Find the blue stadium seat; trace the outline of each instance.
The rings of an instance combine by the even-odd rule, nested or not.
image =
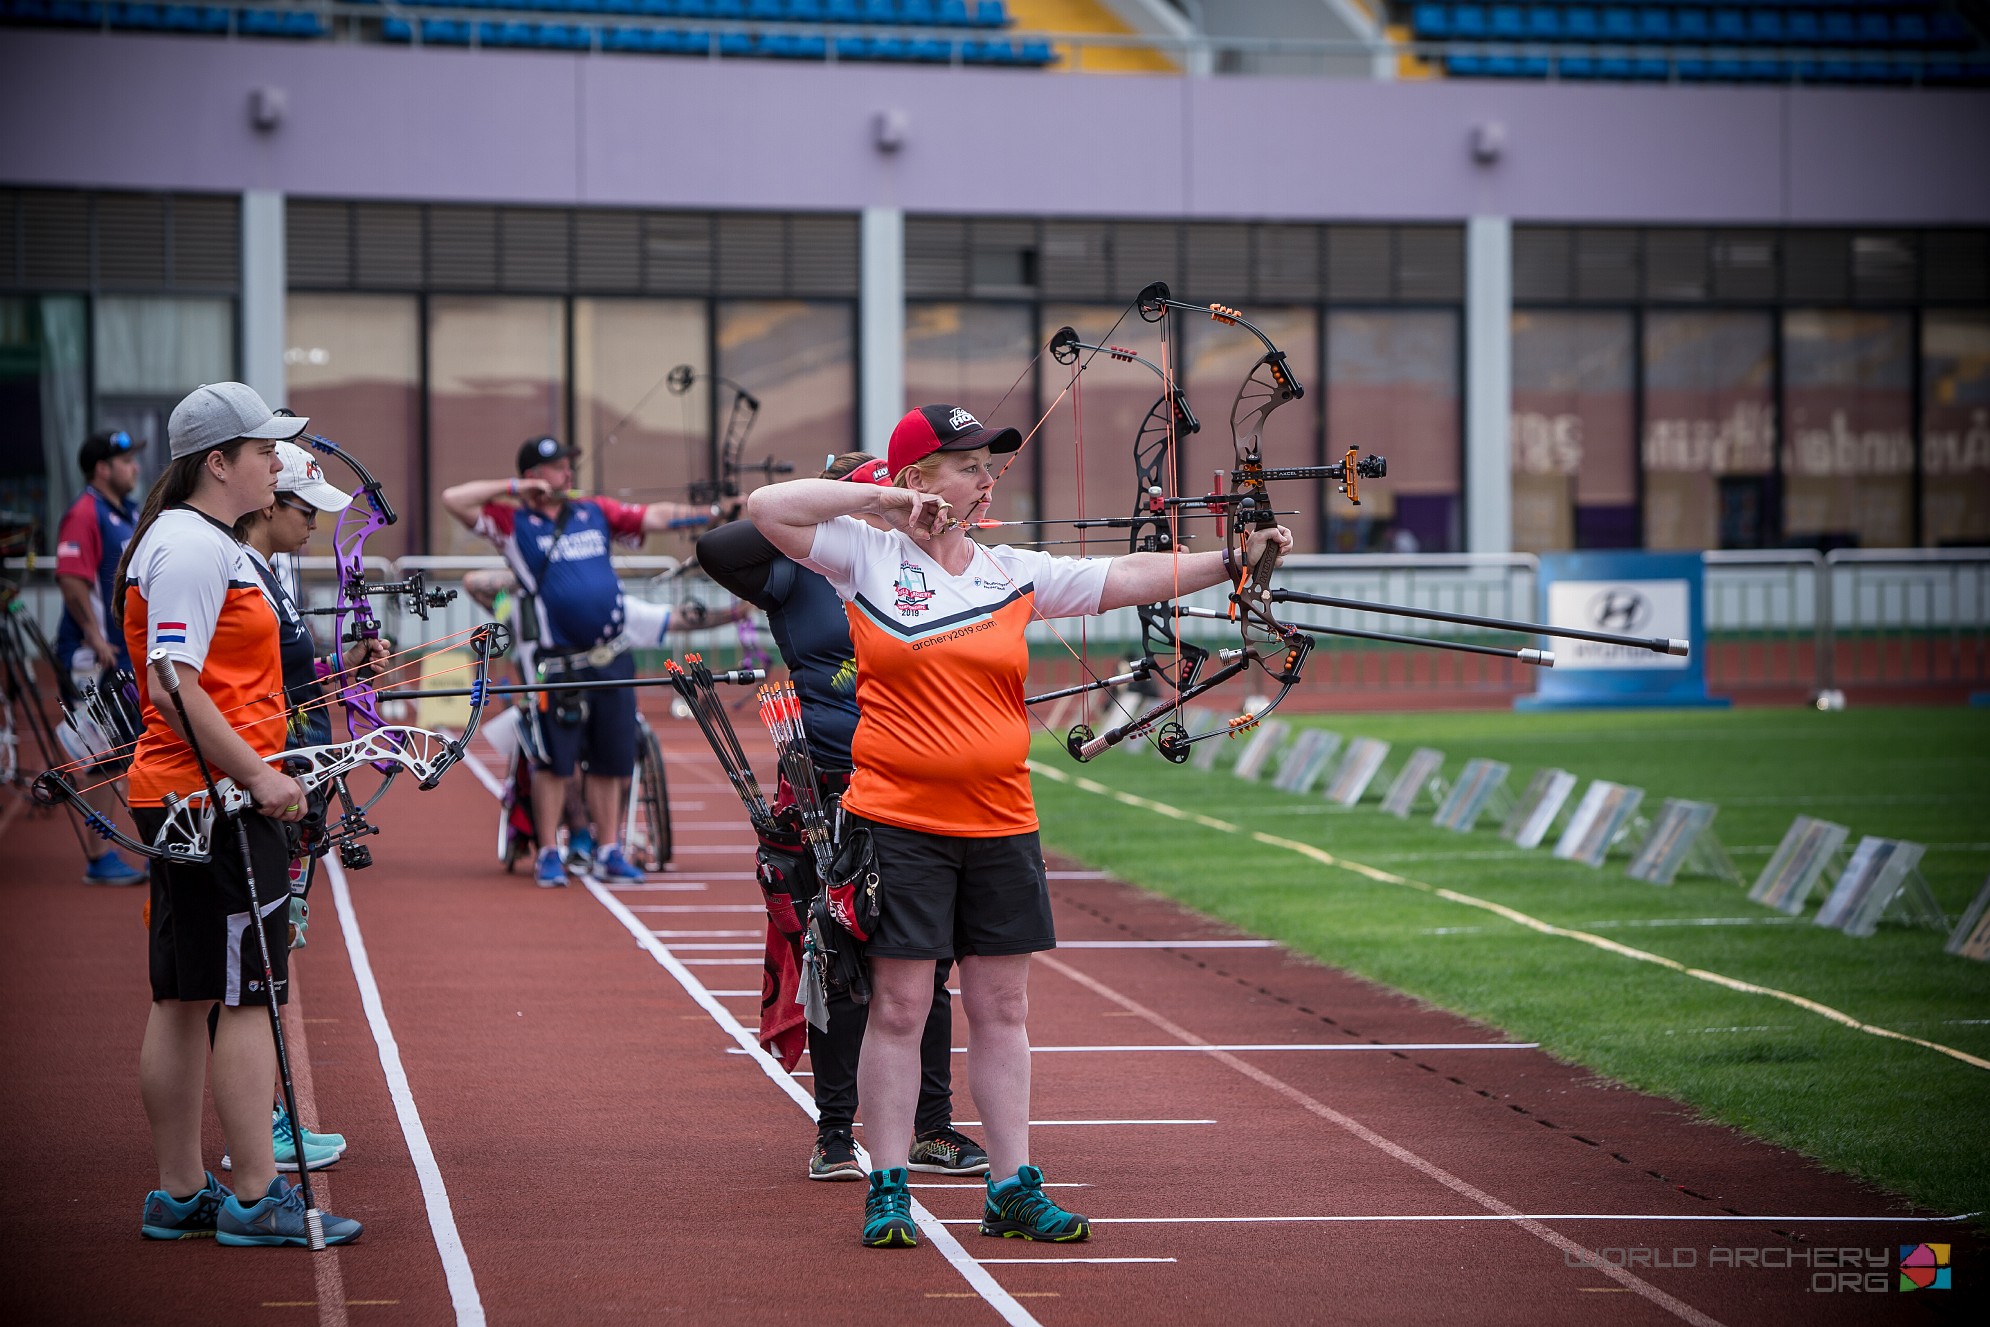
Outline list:
[[[617,27],[604,28],[601,42],[603,51],[621,53],[646,53],[650,48],[649,33],[647,29]]]
[[[899,9],[899,21],[904,24],[915,26],[934,26],[936,19],[934,8],[930,0],[900,0]]]
[[[1672,74],[1667,61],[1663,56],[1646,55],[1633,57],[1630,76],[1635,81],[1660,82],[1668,81]]]
[[[1786,80],[1788,73],[1788,64],[1783,60],[1757,57],[1744,60],[1744,78],[1751,82],[1781,82]]]
[[[989,28],[1004,28],[1009,26],[1010,20],[1004,0],[977,0],[975,7],[975,26]],[[1028,50],[1041,46],[1043,57],[1038,63],[1049,64],[1054,58],[1047,43],[1034,42],[1026,44],[1024,53],[1016,57],[1020,61],[1030,60]]]
[[[1414,35],[1421,40],[1439,41],[1447,39],[1451,34],[1450,11],[1446,5],[1425,3],[1416,6],[1412,13],[1412,27]]]
[[[312,12],[293,12],[284,16],[282,28],[282,35],[287,38],[298,39],[314,39],[324,35],[326,28],[320,16]]]
[[[1530,39],[1544,41],[1559,41],[1564,35],[1561,9],[1546,5],[1534,5],[1527,10],[1527,34]]]
[[[1893,26],[1890,16],[1883,11],[1867,10],[1858,15],[1858,38],[1862,44],[1882,47],[1891,44],[1893,37]]]
[[[134,30],[161,30],[164,26],[164,13],[158,5],[139,3],[135,4],[114,4],[110,7],[109,24],[112,28]],[[268,35],[280,35],[283,15],[258,11],[248,11],[269,21]]]
[[[860,21],[869,24],[884,25],[895,24],[897,20],[897,6],[894,0],[860,0]]]
[[[1457,5],[1452,8],[1453,34],[1455,38],[1465,40],[1483,39],[1487,32],[1487,21],[1485,11],[1480,5]]]
[[[736,31],[724,31],[719,35],[719,51],[722,57],[735,58],[750,56],[754,53],[754,39],[750,34]]]
[[[1627,81],[1632,78],[1633,64],[1627,56],[1607,55],[1597,59],[1597,78],[1616,81]]]
[[[600,12],[612,15],[625,16],[633,16],[637,11],[637,5],[636,0],[602,0],[598,8]]]
[[[788,58],[817,61],[826,59],[828,42],[821,35],[797,35],[789,38],[790,50]]]
[[[1791,10],[1785,18],[1785,31],[1787,39],[1792,45],[1818,45],[1823,38],[1817,14],[1807,10]]]
[[[1973,30],[1960,15],[1952,11],[1944,9],[1933,12],[1928,18],[1931,41],[1947,49],[1967,50],[1977,43]]]
[[[881,61],[896,62],[905,62],[911,59],[913,43],[907,39],[894,36],[885,36],[875,40],[873,44],[873,58]]]
[[[857,0],[824,0],[825,19],[834,23],[854,23],[860,20],[860,8]]]
[[[391,15],[383,19],[381,30],[382,40],[389,43],[411,43],[413,36],[412,26],[408,20]]]
[[[1596,41],[1600,34],[1600,25],[1596,10],[1585,6],[1574,6],[1565,10],[1565,29],[1567,38],[1574,41]],[[1580,77],[1594,77],[1593,73]]]
[[[928,38],[914,41],[910,44],[912,48],[908,58],[915,62],[933,64],[950,64],[953,60],[954,49],[952,42],[942,39]]]
[[[1749,35],[1755,42],[1771,45],[1781,45],[1786,39],[1784,16],[1781,11],[1771,8],[1757,8],[1749,12]]]
[[[1486,58],[1478,55],[1461,53],[1447,56],[1445,61],[1447,74],[1453,78],[1470,78],[1483,76],[1485,72]]]
[[[966,0],[940,0],[936,15],[937,21],[941,26],[958,27],[966,27],[971,25],[971,18]]]
[[[710,15],[714,20],[739,21],[745,19],[745,0],[710,0]]]
[[[864,61],[872,58],[872,39],[861,36],[845,36],[836,38],[835,45],[836,58],[840,61]]]
[[[1929,44],[1930,35],[1926,17],[1921,13],[1907,12],[1894,15],[1894,39],[1897,45],[1908,47],[1922,47]]]
[[[1639,40],[1649,43],[1669,44],[1676,38],[1672,10],[1664,6],[1648,6],[1640,7],[1637,12]]]
[[[1677,76],[1681,81],[1694,82],[1705,82],[1710,76],[1707,62],[1704,58],[1688,57],[1677,61],[1675,67]]]
[[[1563,56],[1557,60],[1557,73],[1561,79],[1573,81],[1586,81],[1597,77],[1596,59],[1588,56]]]
[[[424,20],[421,25],[422,42],[427,45],[450,46],[467,46],[471,43],[472,24],[465,20]]]
[[[819,23],[824,20],[822,0],[789,0],[789,11],[792,21],[804,23]]]
[[[1021,44],[1020,52],[1017,58],[1018,63],[1029,66],[1042,67],[1056,63],[1058,58],[1050,43],[1043,40],[1030,40]]]
[[[1617,7],[1603,9],[1601,16],[1602,33],[1606,40],[1617,42],[1635,41],[1637,34],[1637,24],[1635,15],[1630,9]]]
[[[1725,57],[1718,57],[1708,61],[1709,78],[1714,81],[1729,82],[1743,81],[1744,76],[1744,66],[1742,60]]]
[[[786,0],[748,0],[746,15],[749,20],[760,22],[785,22],[789,16]]]
[[[1708,10],[1697,8],[1681,8],[1675,15],[1674,27],[1676,40],[1683,42],[1705,42],[1711,37],[1711,22]]]
[[[711,0],[677,0],[676,8],[677,16],[686,19],[706,19],[711,17]]]
[[[1493,7],[1490,13],[1488,29],[1491,36],[1500,40],[1516,41],[1524,38],[1525,28],[1523,14],[1520,8],[1514,5],[1498,5]]]
[[[636,0],[636,12],[641,15],[654,18],[672,18],[680,16],[677,0]]]
[[[1742,11],[1733,9],[1720,9],[1712,12],[1712,36],[1717,41],[1729,44],[1741,44],[1747,41],[1747,25],[1746,16]]]
[[[1854,44],[1858,37],[1853,15],[1845,11],[1825,12],[1821,17],[1822,36],[1825,43],[1833,45],[1847,45]]]

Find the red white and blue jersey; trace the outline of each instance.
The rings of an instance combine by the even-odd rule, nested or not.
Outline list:
[[[114,663],[128,669],[131,661],[123,656],[122,642],[110,636],[109,621],[116,569],[135,527],[138,510],[134,498],[115,501],[89,486],[66,513],[59,528],[56,571],[59,576],[72,576],[92,583],[91,605],[97,630],[119,648],[118,660],[95,660],[94,668],[100,670]],[[56,642],[57,656],[65,662],[72,660],[84,641],[82,627],[65,609]]]
[[[555,651],[583,651],[615,639],[625,630],[626,614],[619,578],[610,559],[616,544],[630,550],[641,546],[645,507],[603,498],[570,499],[560,517],[547,517],[527,508],[495,503],[485,505],[476,529],[499,548],[523,590],[533,597],[541,647]]]

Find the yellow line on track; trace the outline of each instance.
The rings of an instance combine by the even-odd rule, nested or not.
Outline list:
[[[1499,903],[1413,879],[1335,855],[1309,843],[1247,829],[1239,825],[1126,792],[1036,761],[1029,761],[1029,768],[1037,775],[1156,814],[1222,832],[1243,836],[1265,845],[1293,852],[1326,866],[1356,874],[1376,882],[1410,888],[1455,903],[1485,911],[1542,934],[1578,941],[1618,956],[1652,964],[1734,991],[1778,999],[1865,1034],[1918,1045],[1979,1069],[1990,1070],[1990,1061],[1951,1047],[1864,1022],[1837,1009],[1805,997],[1698,968],[1588,932],[1558,926]]]

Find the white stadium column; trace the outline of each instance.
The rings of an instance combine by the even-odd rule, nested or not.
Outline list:
[[[285,361],[285,305],[287,274],[285,243],[285,195],[278,191],[248,190],[241,199],[241,309],[242,379],[274,407],[286,404]]]
[[[861,375],[858,447],[883,456],[892,429],[904,411],[904,212],[896,207],[866,207],[861,216],[859,330]]]
[[[1510,438],[1512,268],[1510,218],[1474,215],[1467,225],[1465,436],[1465,547],[1470,552],[1505,553],[1512,549]]]

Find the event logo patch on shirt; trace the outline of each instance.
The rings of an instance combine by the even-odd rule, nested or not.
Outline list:
[[[901,561],[899,575],[894,581],[896,609],[902,614],[916,615],[927,610],[929,601],[936,593],[927,587],[923,569],[918,565]]]

